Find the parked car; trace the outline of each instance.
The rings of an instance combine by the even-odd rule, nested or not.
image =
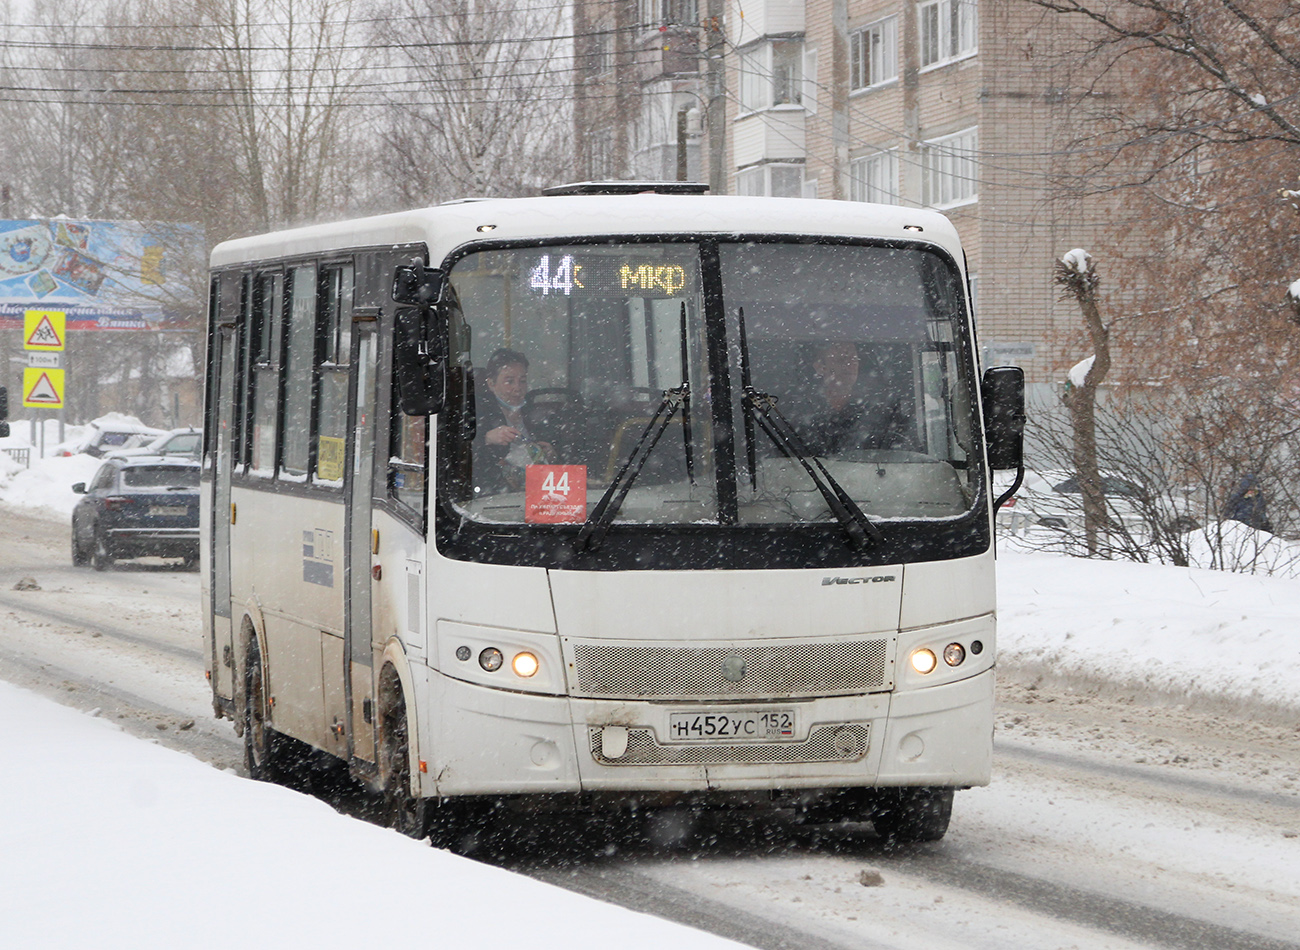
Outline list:
[[[142,446],[121,448],[105,453],[105,458],[124,458],[142,456],[178,456],[198,459],[201,450],[202,430],[192,427],[172,429]]]
[[[126,459],[106,459],[89,485],[81,481],[71,486],[74,492],[84,495],[72,512],[72,562],[79,567],[91,563],[96,570],[106,570],[117,559],[151,556],[182,559],[187,569],[197,565],[199,554],[199,489],[200,467],[196,460],[145,456]]]
[[[100,419],[90,423],[87,432],[77,439],[57,445],[53,453],[60,456],[69,456],[83,453],[96,457],[103,457],[112,451],[139,447],[168,433],[162,430],[135,423]]]
[[[1018,535],[1033,527],[1053,529],[1068,539],[1076,541],[1084,537],[1083,499],[1077,475],[1067,471],[1050,471],[1038,472],[1026,470],[1022,484],[998,512],[998,525],[1005,531]],[[1198,527],[1198,522],[1188,514],[1186,504],[1176,503],[1182,496],[1149,495],[1140,482],[1115,472],[1102,472],[1101,485],[1109,517],[1118,524],[1127,543],[1143,546],[1151,540],[1153,518],[1158,519],[1163,531],[1181,535]],[[999,493],[1011,485],[1009,473],[999,473],[994,490]]]

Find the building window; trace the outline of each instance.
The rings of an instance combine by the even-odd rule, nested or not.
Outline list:
[[[797,164],[767,164],[737,172],[735,181],[736,195],[747,196],[800,197],[804,196],[804,166]]]
[[[803,57],[803,39],[778,39],[764,42],[740,53],[740,104],[742,112],[751,112],[779,105],[797,105],[801,103],[803,79],[802,61]]]
[[[802,86],[802,68],[803,40],[776,40],[771,43],[772,75],[772,105],[796,105],[801,102]]]
[[[888,17],[850,34],[850,82],[852,90],[864,89],[897,78],[897,17]]]
[[[978,196],[978,171],[977,164],[978,128],[971,128],[955,134],[926,142],[922,148],[922,204],[928,207],[943,208],[976,200]]]
[[[698,25],[697,0],[640,0],[639,5],[640,18],[643,27],[656,28],[662,25],[677,24],[692,26]]]
[[[850,199],[856,201],[889,204],[900,204],[898,150],[886,150],[854,160],[850,165]]]
[[[976,0],[933,0],[918,7],[920,56],[922,68],[946,62],[975,53],[978,45],[978,21]]]
[[[587,69],[590,75],[598,75],[608,71],[613,68],[615,55],[613,33],[607,30],[602,30],[593,34],[587,38]]]

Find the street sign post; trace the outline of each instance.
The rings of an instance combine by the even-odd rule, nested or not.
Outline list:
[[[23,407],[51,409],[62,409],[64,405],[65,374],[63,369],[50,369],[38,367],[28,367],[24,370]]]
[[[65,406],[65,372],[61,355],[66,348],[67,311],[29,309],[24,312],[24,348],[28,354],[28,366],[24,369],[22,405],[26,408],[58,410],[60,441],[63,436],[63,410]],[[41,427],[42,455],[44,438],[44,423]]]
[[[45,351],[63,351],[66,346],[66,311],[26,310],[24,316],[24,348],[28,350]]]

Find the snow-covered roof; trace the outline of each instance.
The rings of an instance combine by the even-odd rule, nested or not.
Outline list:
[[[640,234],[786,234],[925,241],[943,247],[961,264],[962,255],[956,230],[947,218],[936,212],[894,206],[830,200],[642,194],[624,196],[592,195],[471,201],[272,233],[223,242],[212,250],[211,265],[216,268],[247,261],[311,254],[346,248],[427,243],[432,263],[438,264],[454,249],[472,241],[557,240],[605,235]]]

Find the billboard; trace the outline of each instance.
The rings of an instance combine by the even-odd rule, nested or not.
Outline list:
[[[204,282],[204,240],[199,226],[148,222],[55,219],[0,220],[0,329],[23,329],[27,310],[63,311],[68,330],[154,329],[192,329],[201,310]]]

